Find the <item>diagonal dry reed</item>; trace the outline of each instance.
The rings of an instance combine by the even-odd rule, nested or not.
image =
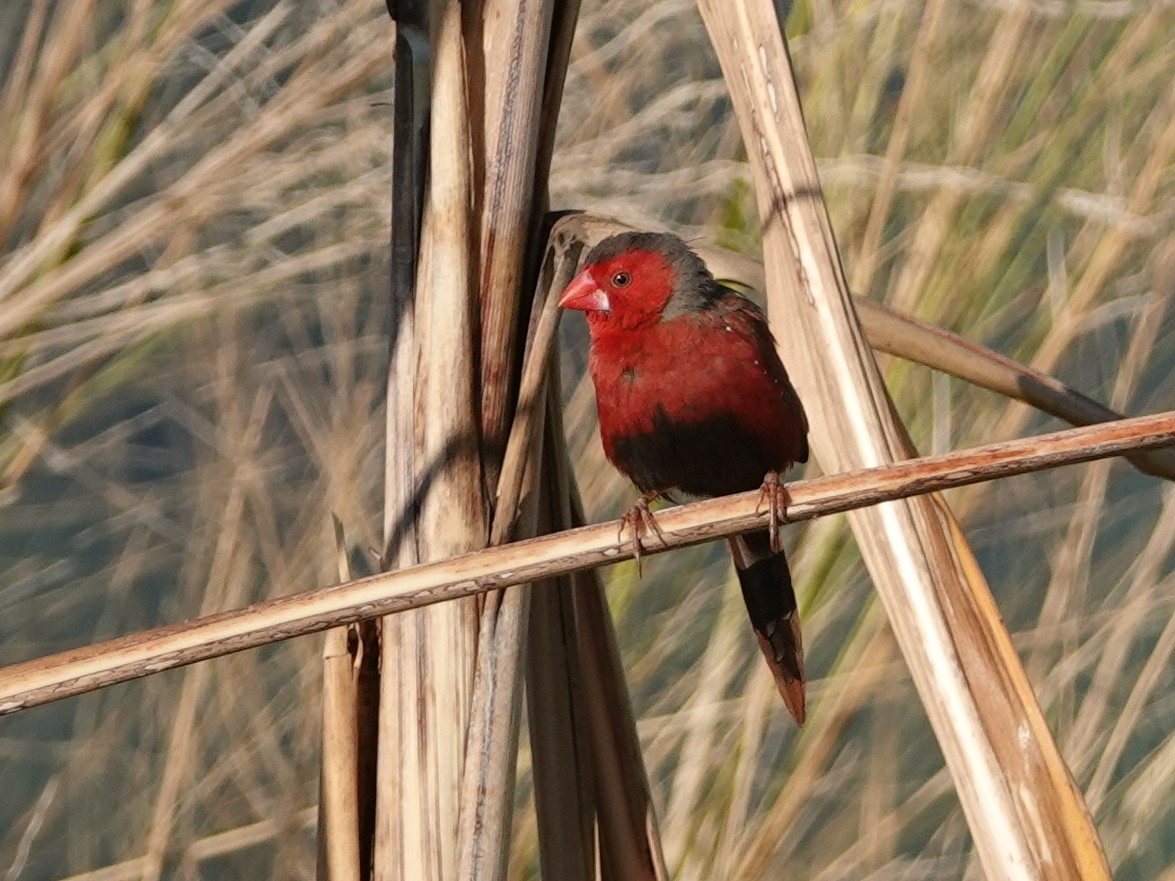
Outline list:
[[[1052,738],[978,564],[953,514],[940,497],[927,496],[850,515],[850,522],[953,777],[981,861],[988,873],[1020,878],[1109,877],[1109,868],[1090,816]],[[909,457],[913,445],[889,398],[855,312],[812,158],[791,62],[773,7],[766,0],[741,2],[731,14],[710,0],[698,2],[729,86],[755,178],[772,313],[789,318],[775,324],[790,369],[810,415],[813,450],[825,468],[846,469]],[[1027,14],[1020,8],[1004,16],[1011,34],[990,53],[981,73],[978,105],[993,104],[1008,70],[999,61]],[[978,125],[963,130],[963,151],[976,149]]]

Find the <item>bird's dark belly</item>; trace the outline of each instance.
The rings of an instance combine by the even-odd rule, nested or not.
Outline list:
[[[643,491],[677,489],[693,495],[716,496],[757,489],[768,471],[781,470],[789,466],[777,450],[770,449],[760,437],[725,415],[693,421],[671,420],[659,406],[653,412],[652,431],[617,435],[612,437],[608,452],[610,460]]]

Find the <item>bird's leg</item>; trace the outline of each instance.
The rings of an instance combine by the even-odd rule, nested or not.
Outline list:
[[[770,548],[773,553],[778,553],[783,549],[780,534],[780,526],[789,522],[786,509],[791,500],[785,485],[777,471],[768,471],[765,477],[760,490],[760,496],[756,509],[756,514],[761,510],[765,502],[770,514],[768,527],[770,542]]]
[[[638,568],[638,578],[642,575],[641,562],[643,550],[642,539],[650,532],[654,533],[664,545],[664,535],[649,507],[650,503],[662,495],[664,491],[658,490],[644,493],[630,509],[623,515],[617,539],[622,542],[626,531],[631,533],[634,557]]]

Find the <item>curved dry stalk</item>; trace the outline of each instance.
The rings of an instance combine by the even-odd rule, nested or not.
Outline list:
[[[609,521],[294,595],[287,596],[0,669],[0,715],[211,658],[326,629],[339,624],[415,609],[496,589],[634,558],[630,544],[618,542],[620,521]],[[805,520],[941,490],[1175,443],[1175,411],[1076,429],[789,484],[788,520]],[[666,542],[644,548],[650,555],[765,527],[768,514],[760,509],[758,491],[689,504],[657,513]]]
[[[931,367],[1026,404],[1078,426],[1096,424],[1123,418],[1122,414],[1090,398],[1055,378],[948,331],[898,312],[880,303],[863,298],[855,299],[867,338],[875,349]],[[1130,454],[1127,458],[1140,472],[1175,481],[1175,450],[1160,449]]]
[[[499,878],[505,875],[510,836],[523,678],[531,604],[529,584],[523,590],[491,594],[481,609],[476,687],[463,786],[460,861],[462,878]],[[534,536],[538,530],[539,509],[551,490],[539,475],[545,445],[557,437],[550,430],[544,403],[551,393],[547,383],[552,345],[559,322],[555,294],[574,275],[577,249],[569,252],[554,239],[543,266],[533,307],[536,318],[528,344],[517,408],[501,468],[489,545],[498,546],[518,536]]]

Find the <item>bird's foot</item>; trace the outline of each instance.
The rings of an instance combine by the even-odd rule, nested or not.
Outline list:
[[[663,494],[659,490],[643,494],[637,501],[623,516],[618,534],[618,541],[623,541],[627,531],[630,535],[633,546],[633,554],[638,570],[638,578],[642,575],[642,556],[644,549],[642,541],[649,533],[655,534],[662,544],[665,544],[664,535],[649,506],[651,502]]]
[[[771,552],[778,553],[782,550],[780,527],[789,522],[787,515],[787,507],[791,500],[787,489],[778,472],[770,470],[766,475],[760,489],[760,496],[755,513],[761,512],[765,504],[769,512],[769,521],[768,528]]]

